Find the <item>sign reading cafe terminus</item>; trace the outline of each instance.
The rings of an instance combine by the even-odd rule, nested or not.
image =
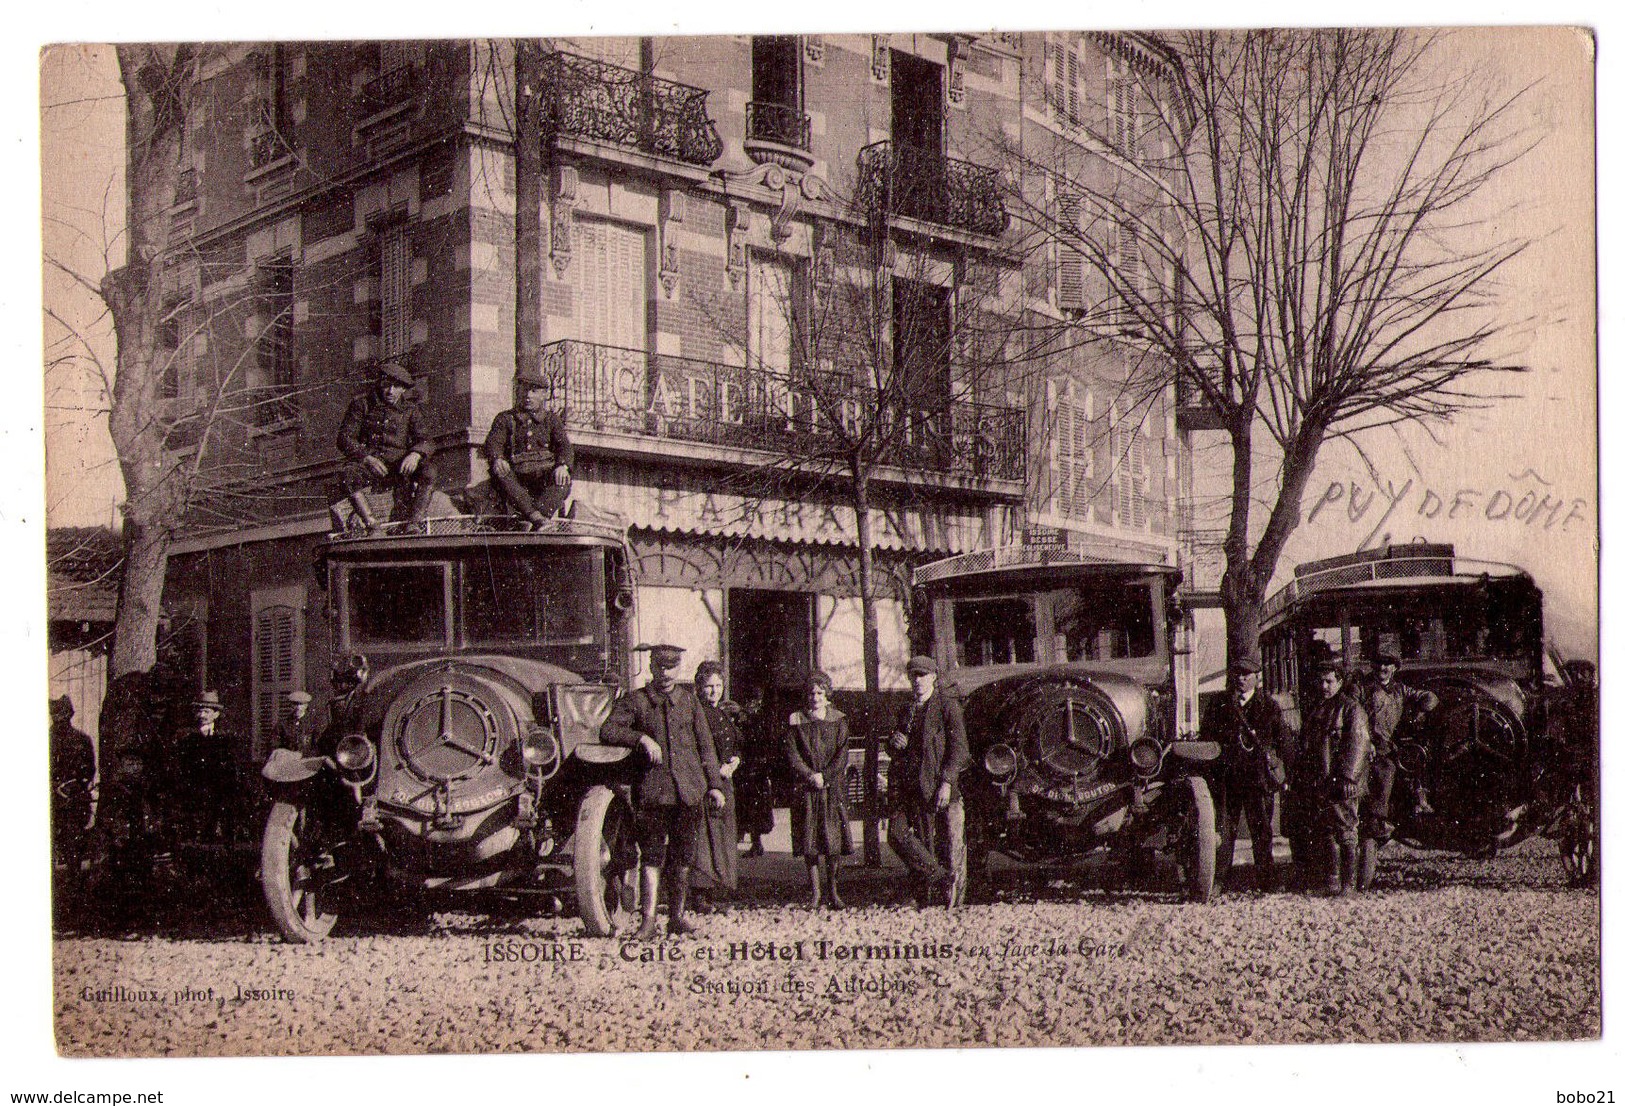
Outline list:
[[[55,1036],[69,1056],[1573,1039],[1601,1033],[1592,44],[1570,28],[1416,30],[952,33],[59,46],[42,54]]]

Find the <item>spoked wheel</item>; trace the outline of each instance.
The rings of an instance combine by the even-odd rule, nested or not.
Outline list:
[[[574,875],[579,913],[589,936],[611,936],[633,924],[638,916],[638,855],[631,811],[612,789],[600,785],[590,788],[579,809],[574,838]]]
[[[1174,843],[1183,877],[1183,890],[1188,901],[1206,903],[1213,897],[1218,847],[1214,808],[1207,782],[1199,777],[1192,776],[1179,781],[1174,786],[1185,793],[1176,795],[1173,800],[1181,805],[1178,815],[1178,827]]]
[[[338,843],[321,827],[321,819],[307,806],[278,800],[270,811],[261,843],[261,881],[265,899],[279,931],[291,943],[312,943],[322,940],[331,932],[339,917],[337,906],[341,886],[350,874],[334,853]]]
[[[1577,785],[1563,818],[1559,838],[1560,854],[1570,885],[1576,887],[1596,885],[1599,870],[1600,830],[1597,808],[1588,789],[1583,785]]]

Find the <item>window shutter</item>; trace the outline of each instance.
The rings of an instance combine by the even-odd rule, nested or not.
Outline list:
[[[274,744],[277,726],[292,713],[287,694],[302,687],[303,612],[300,607],[281,603],[261,608],[255,615],[253,632],[254,670],[254,712],[252,746],[252,763],[262,763]]]
[[[1045,83],[1045,99],[1057,117],[1063,112],[1064,108],[1061,86],[1063,75],[1062,47],[1054,35],[1048,35],[1046,40]]]
[[[379,268],[380,348],[385,359],[405,356],[410,346],[410,251],[405,227],[396,226],[384,231],[379,245]]]
[[[1092,430],[1085,409],[1079,408],[1075,414],[1073,449],[1076,460],[1077,474],[1075,483],[1076,491],[1073,516],[1081,520],[1088,520],[1092,493],[1091,481],[1093,476],[1092,456],[1089,441]]]
[[[1063,234],[1058,241],[1056,287],[1057,307],[1082,310],[1085,306],[1085,257],[1072,235],[1082,235],[1082,197],[1076,194],[1058,194],[1056,201],[1058,222]]]
[[[610,223],[581,220],[576,223],[580,256],[577,308],[578,335],[583,342],[641,351],[647,350],[646,236],[643,232]]]
[[[1079,122],[1082,117],[1081,75],[1078,51],[1074,45],[1064,51],[1066,66],[1065,84],[1066,88],[1066,112],[1071,122]]]
[[[1137,87],[1132,75],[1120,73],[1111,79],[1113,136],[1115,146],[1124,157],[1134,160],[1138,156]],[[1119,71],[1125,68],[1119,63]]]

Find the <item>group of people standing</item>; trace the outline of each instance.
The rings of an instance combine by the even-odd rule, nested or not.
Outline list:
[[[684,650],[672,645],[640,646],[650,654],[650,681],[618,699],[601,732],[601,741],[631,749],[638,762],[633,797],[641,866],[642,919],[635,938],[648,942],[658,935],[657,907],[663,883],[669,891],[668,935],[691,933],[693,896],[704,887],[719,895],[736,889],[740,834],[755,837],[751,851],[760,854],[761,835],[771,829],[772,797],[753,788],[736,797],[734,785],[753,756],[765,763],[772,755],[765,743],[746,750],[740,731],[742,712],[724,697],[722,666],[709,660],[696,669],[693,694],[675,680]],[[918,656],[908,663],[913,693],[888,740],[891,750],[889,843],[915,879],[916,902],[954,905],[963,895],[965,860],[964,811],[957,778],[971,760],[958,701],[937,691],[937,662]],[[846,716],[832,704],[833,682],[827,674],[815,671],[807,682],[805,704],[785,721],[778,748],[789,779],[792,851],[808,866],[810,909],[843,909],[840,868],[854,850],[845,782],[852,740]]]
[[[1299,868],[1306,873],[1305,888],[1336,896],[1367,889],[1374,878],[1377,852],[1396,830],[1391,808],[1397,774],[1396,734],[1409,715],[1430,713],[1440,702],[1433,693],[1408,687],[1398,679],[1399,658],[1384,650],[1374,660],[1372,681],[1362,689],[1335,658],[1322,659],[1314,671],[1316,701],[1305,710],[1301,733],[1293,737],[1274,698],[1260,687],[1261,665],[1256,657],[1243,656],[1230,664],[1228,688],[1203,721],[1202,734],[1222,745],[1218,772],[1219,850],[1216,874],[1222,884],[1228,881],[1241,822],[1245,820],[1251,841],[1256,888],[1265,892],[1275,889],[1273,843],[1277,812]],[[1419,813],[1429,809],[1425,789],[1418,785],[1407,798]]]

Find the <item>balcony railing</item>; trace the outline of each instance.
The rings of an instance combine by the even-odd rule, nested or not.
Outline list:
[[[604,62],[568,53],[553,52],[542,61],[542,91],[545,123],[553,132],[628,147],[695,165],[709,165],[722,155],[722,141],[706,109],[707,91]]]
[[[999,236],[1009,227],[1009,216],[1005,209],[999,175],[995,169],[944,156],[932,150],[901,146],[888,141],[871,144],[860,151],[858,161],[860,189],[872,215],[897,215],[989,236]]]
[[[746,106],[746,137],[752,140],[769,142],[803,151],[810,149],[810,116],[797,108],[788,105],[751,101]]]
[[[361,96],[362,111],[366,115],[374,115],[407,100],[417,89],[417,68],[410,63],[396,67],[380,75],[363,85]]]
[[[782,456],[809,459],[835,458],[843,429],[852,430],[878,406],[872,391],[854,386],[813,386],[757,368],[732,366],[565,339],[543,347],[542,373],[560,384],[567,420],[574,428],[766,451]],[[1021,410],[966,402],[947,402],[897,411],[885,454],[875,459],[886,465],[964,477],[1017,481],[1025,478],[1025,415]]]

